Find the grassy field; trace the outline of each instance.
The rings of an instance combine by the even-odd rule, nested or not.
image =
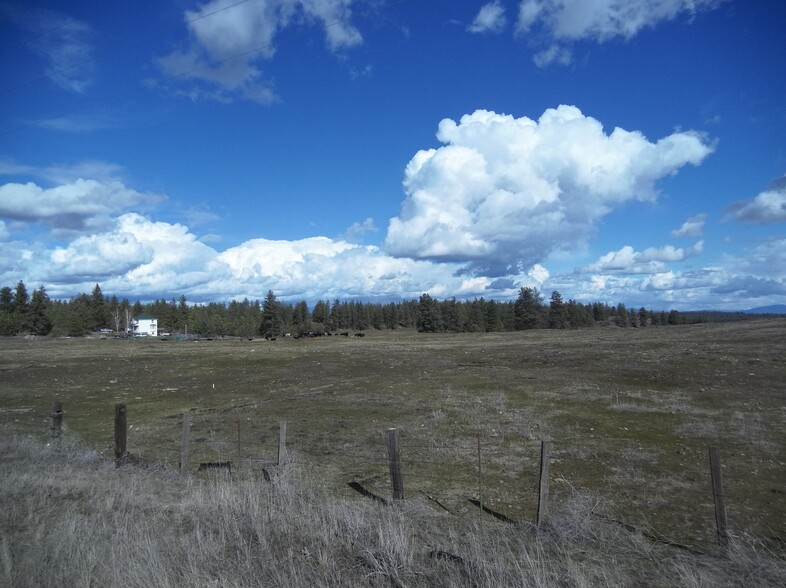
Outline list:
[[[175,469],[179,459],[183,410],[192,412],[192,462],[229,459],[250,475],[275,458],[280,420],[288,421],[288,446],[294,462],[306,468],[327,492],[339,499],[364,501],[346,486],[356,480],[379,495],[390,496],[385,445],[387,427],[399,427],[406,497],[462,519],[475,520],[479,515],[468,499],[482,495],[485,504],[517,521],[534,520],[540,439],[552,440],[552,504],[564,505],[588,493],[594,497],[593,511],[659,536],[706,551],[713,550],[714,520],[707,451],[709,444],[720,446],[731,532],[782,553],[786,535],[786,319],[770,319],[738,323],[637,329],[601,328],[583,330],[451,335],[428,335],[405,331],[372,331],[366,337],[192,342],[100,339],[27,340],[18,338],[0,340],[0,424],[3,436],[48,438],[50,405],[57,399],[65,405],[65,437],[111,458],[114,403],[127,403],[131,453]],[[482,479],[477,472],[477,434],[481,443]]]

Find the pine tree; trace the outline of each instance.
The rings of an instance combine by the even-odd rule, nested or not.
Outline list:
[[[189,309],[185,295],[181,295],[178,302],[177,317],[177,322],[175,326],[178,330],[184,331],[187,323],[189,319]]]
[[[620,327],[629,327],[629,316],[626,308],[624,304],[620,303],[617,307],[617,325]]]
[[[17,285],[14,295],[12,303],[14,327],[15,333],[24,332],[29,331],[29,295],[24,282],[20,280]]]
[[[438,304],[429,294],[424,293],[420,298],[418,309],[417,328],[419,332],[441,332],[443,329],[440,311]]]
[[[6,286],[0,289],[0,336],[10,336],[16,334],[16,321],[13,310],[13,292],[11,288]]]
[[[551,295],[549,309],[549,314],[548,327],[554,329],[563,329],[566,325],[566,309],[559,291],[554,290]]]
[[[75,337],[87,335],[92,329],[91,309],[91,301],[89,296],[83,293],[73,298],[67,306],[64,329],[66,335]]]
[[[648,322],[649,314],[646,308],[642,307],[639,310],[639,326],[642,327],[646,327]]]
[[[385,327],[389,329],[394,330],[398,328],[398,318],[399,312],[397,303],[387,303],[383,308],[383,320]]]
[[[324,326],[328,320],[330,312],[329,305],[324,300],[319,300],[315,305],[311,315],[311,320],[315,323],[317,323]]]
[[[540,328],[542,324],[541,296],[536,288],[524,287],[520,289],[519,295],[514,305],[515,326],[516,330],[520,330]]]
[[[282,325],[280,304],[272,290],[269,290],[262,307],[262,319],[259,331],[265,338],[276,337],[281,334]]]
[[[297,302],[294,308],[293,319],[293,325],[294,331],[301,334],[310,332],[311,330],[310,318],[307,302],[304,300]]]
[[[32,293],[30,305],[30,329],[32,334],[44,336],[49,334],[52,328],[52,324],[48,315],[48,309],[50,301],[43,285]]]
[[[91,330],[95,331],[106,326],[109,322],[109,315],[101,288],[98,283],[96,283],[90,298],[90,316],[91,320],[90,325]]]
[[[502,330],[502,323],[499,311],[499,305],[493,300],[489,300],[486,305],[486,310],[485,317],[486,319],[485,332],[496,332]]]
[[[469,305],[466,330],[469,332],[484,332],[485,328],[486,314],[485,310],[486,304],[482,296],[481,298],[471,301]]]
[[[459,305],[455,298],[443,301],[441,305],[441,313],[444,329],[449,332],[459,332],[463,329],[459,319],[459,313],[458,309]]]
[[[144,313],[144,308],[142,304],[138,299],[133,305],[131,308],[131,313],[132,317],[134,317],[140,315]]]

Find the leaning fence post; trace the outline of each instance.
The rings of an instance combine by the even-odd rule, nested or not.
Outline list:
[[[549,467],[550,441],[541,441],[541,448],[540,471],[539,483],[537,517],[536,524],[539,529],[545,521],[548,510],[549,482]]]
[[[723,489],[721,465],[719,447],[709,446],[709,452],[713,495],[714,499],[717,538],[718,544],[723,548],[727,547],[729,538],[727,526],[725,497]]]
[[[279,432],[278,460],[278,465],[284,464],[287,460],[286,437],[287,421],[283,420],[284,421],[280,421]]]
[[[189,453],[190,431],[190,412],[183,412],[183,419],[182,442],[181,450],[180,471],[183,472],[187,472],[189,468]]]
[[[52,417],[51,435],[52,439],[56,439],[60,437],[62,433],[62,420],[63,416],[62,403],[61,401],[55,401],[52,406],[51,419]]]
[[[398,429],[392,427],[388,432],[387,448],[388,450],[389,466],[394,500],[404,500],[403,482],[400,462],[399,441]]]
[[[116,462],[116,467],[120,467],[122,459],[127,455],[127,430],[126,405],[121,403],[115,405],[115,447],[114,447]]]

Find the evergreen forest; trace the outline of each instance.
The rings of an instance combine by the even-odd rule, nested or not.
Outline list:
[[[515,301],[500,301],[489,299],[458,300],[454,298],[438,300],[425,293],[416,299],[393,302],[366,302],[358,300],[318,300],[311,309],[305,300],[294,303],[280,301],[271,290],[263,301],[236,300],[226,303],[189,304],[185,296],[167,301],[162,299],[144,303],[105,295],[97,283],[90,294],[82,293],[69,300],[50,299],[43,286],[30,293],[21,279],[14,288],[7,286],[0,288],[0,337],[24,334],[43,336],[82,336],[102,330],[118,335],[127,334],[133,318],[147,312],[158,319],[159,332],[196,337],[276,337],[284,335],[309,336],[340,332],[406,328],[415,328],[421,332],[488,332],[536,329],[559,329],[614,325],[621,327],[651,327],[691,323],[751,319],[751,315],[734,312],[685,312],[628,308],[623,304],[611,305],[601,302],[581,303],[571,299],[565,301],[556,290],[547,301],[536,288],[521,288]]]

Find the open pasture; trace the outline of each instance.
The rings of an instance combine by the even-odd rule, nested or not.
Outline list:
[[[731,531],[782,549],[786,528],[786,319],[768,319],[737,323],[634,329],[610,327],[570,331],[427,335],[408,331],[371,331],[364,337],[326,337],[307,339],[197,341],[85,339],[0,339],[0,425],[5,433],[47,438],[52,401],[63,401],[65,433],[111,458],[114,404],[128,404],[129,450],[140,457],[178,467],[183,412],[191,410],[191,463],[227,459],[250,469],[275,459],[279,421],[286,419],[288,451],[337,494],[352,495],[346,484],[355,480],[379,495],[390,496],[385,443],[387,427],[400,428],[405,497],[429,496],[427,503],[467,517],[478,512],[467,500],[481,496],[487,505],[513,519],[534,521],[540,439],[552,440],[551,501],[558,502],[584,490],[598,497],[597,512],[683,544],[707,548],[715,539],[707,446],[720,447]],[[479,432],[482,476],[477,475]]]

